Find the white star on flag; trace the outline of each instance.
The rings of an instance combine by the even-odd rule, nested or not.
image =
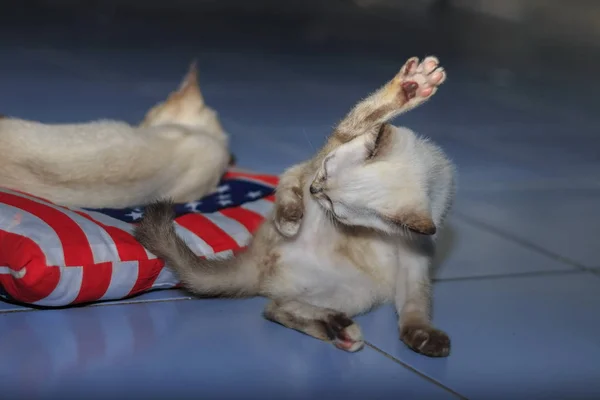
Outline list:
[[[224,206],[230,205],[234,203],[230,200],[224,199],[223,200],[219,200],[218,203],[219,205]]]
[[[198,211],[197,207],[203,203],[200,201],[193,201],[195,202],[190,202],[185,204],[185,207],[189,209],[193,212],[197,212]]]
[[[230,190],[230,189],[229,185],[222,185],[217,188],[218,193],[222,194]]]
[[[263,194],[262,191],[251,191],[246,194],[246,197],[248,197],[252,199],[256,199],[258,198]]]
[[[137,220],[142,218],[143,216],[143,212],[135,211],[135,210],[131,212],[125,215],[128,216],[134,220]]]

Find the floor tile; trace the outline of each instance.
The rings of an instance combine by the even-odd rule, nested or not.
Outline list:
[[[370,348],[354,354],[345,353],[329,345],[265,320],[261,316],[264,299],[247,300],[204,300],[152,303],[0,315],[0,356],[3,362],[0,368],[0,379],[3,383],[3,399],[24,398],[67,398],[83,396],[90,399],[132,397],[154,399],[170,397],[187,398],[266,398],[303,399],[326,395],[355,399],[370,398],[455,398],[452,394]]]
[[[472,192],[459,194],[456,212],[471,219],[484,223],[553,254],[567,258],[573,262],[589,267],[600,267],[600,250],[597,245],[600,234],[600,213],[598,213],[598,205],[600,201],[600,188],[569,190],[553,189],[531,190],[512,190],[489,192]]]
[[[430,137],[440,146],[456,167],[458,191],[471,190],[478,190],[492,186],[521,184],[526,185],[531,182],[536,182],[543,179],[544,175],[530,166],[518,161],[497,153],[491,150],[466,141],[456,137],[456,132],[462,129],[457,127],[445,127],[431,128],[416,131]],[[440,129],[444,129],[444,133],[437,133]]]
[[[600,356],[600,321],[593,317],[600,306],[600,277],[585,272],[573,274],[520,278],[503,278],[474,281],[439,282],[434,287],[435,324],[448,332],[452,339],[452,353],[447,359],[434,359],[421,356],[411,351],[399,341],[395,314],[391,307],[385,307],[359,318],[365,336],[372,344],[470,399],[506,399],[529,398],[533,399],[598,398],[600,394],[600,371],[597,360]]]
[[[0,300],[0,313],[8,312],[23,311],[27,311],[32,310],[31,308],[23,305],[15,304],[6,301]]]
[[[597,134],[595,124],[578,122],[569,123],[564,121],[551,123],[543,121],[532,121],[526,122],[512,121],[506,123],[495,125],[480,126],[475,129],[465,129],[456,133],[458,137],[483,150],[493,151],[497,156],[504,157],[508,164],[513,162],[531,167],[546,177],[565,177],[567,172],[572,173],[571,177],[579,180],[596,176],[600,170],[600,156],[597,150],[600,146],[600,138]],[[504,109],[498,108],[497,114],[502,115]]]
[[[527,274],[541,272],[574,271],[574,267],[542,254],[515,242],[501,237],[489,231],[467,223],[459,218],[450,218],[447,224],[440,234],[434,266],[436,279],[440,280],[518,274]]]
[[[176,289],[172,289],[170,290],[158,290],[131,297],[129,298],[115,301],[111,301],[94,303],[90,306],[105,306],[123,304],[153,302],[166,301],[189,300],[193,297],[188,293],[182,290]],[[31,308],[24,305],[16,304],[11,302],[0,300],[0,313],[6,312],[27,311],[36,311],[45,310],[47,309]]]

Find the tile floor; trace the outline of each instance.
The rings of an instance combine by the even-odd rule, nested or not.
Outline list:
[[[397,121],[435,139],[459,165],[460,188],[453,215],[443,234],[435,270],[435,322],[453,338],[452,355],[446,359],[429,359],[410,352],[398,339],[395,315],[387,306],[359,318],[369,346],[353,355],[261,319],[262,300],[198,300],[178,291],[153,292],[127,301],[80,308],[40,311],[0,301],[0,398],[148,398],[261,398],[304,399],[327,395],[354,398],[584,399],[600,398],[600,247],[600,145],[599,118],[579,96],[570,96],[570,109],[554,101],[567,93],[560,88],[570,86],[566,75],[556,74],[552,88],[536,85],[517,72],[501,85],[482,74],[471,74],[459,56],[444,61],[450,78],[432,102]],[[190,59],[199,59],[202,87],[208,102],[220,112],[241,166],[272,173],[309,156],[341,114],[359,98],[388,78],[410,53],[356,58],[349,52],[313,54],[235,49],[216,50],[190,44],[160,50],[133,46],[84,48],[65,36],[55,35],[53,41],[20,39],[17,44],[0,46],[0,110],[5,114],[51,122],[111,117],[137,122],[147,108],[176,86]]]

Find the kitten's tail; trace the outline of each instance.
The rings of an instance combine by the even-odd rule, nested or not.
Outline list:
[[[257,267],[251,263],[245,262],[244,252],[237,257],[208,260],[197,256],[183,240],[177,235],[173,222],[174,216],[173,205],[172,201],[158,201],[146,207],[142,221],[135,229],[134,235],[141,244],[156,256],[164,260],[167,266],[176,273],[185,287],[193,293],[204,296],[244,297],[257,295],[259,290],[259,272]]]

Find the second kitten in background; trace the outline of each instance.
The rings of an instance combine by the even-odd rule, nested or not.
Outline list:
[[[180,86],[163,102],[152,107],[139,127],[121,121],[103,120],[74,124],[49,124],[8,117],[0,119],[0,187],[21,191],[67,206],[95,208],[121,208],[144,205],[156,198],[169,197],[178,202],[194,201],[215,190],[230,161],[227,135],[222,127],[215,111],[206,105],[198,84],[196,67],[193,63]]]

